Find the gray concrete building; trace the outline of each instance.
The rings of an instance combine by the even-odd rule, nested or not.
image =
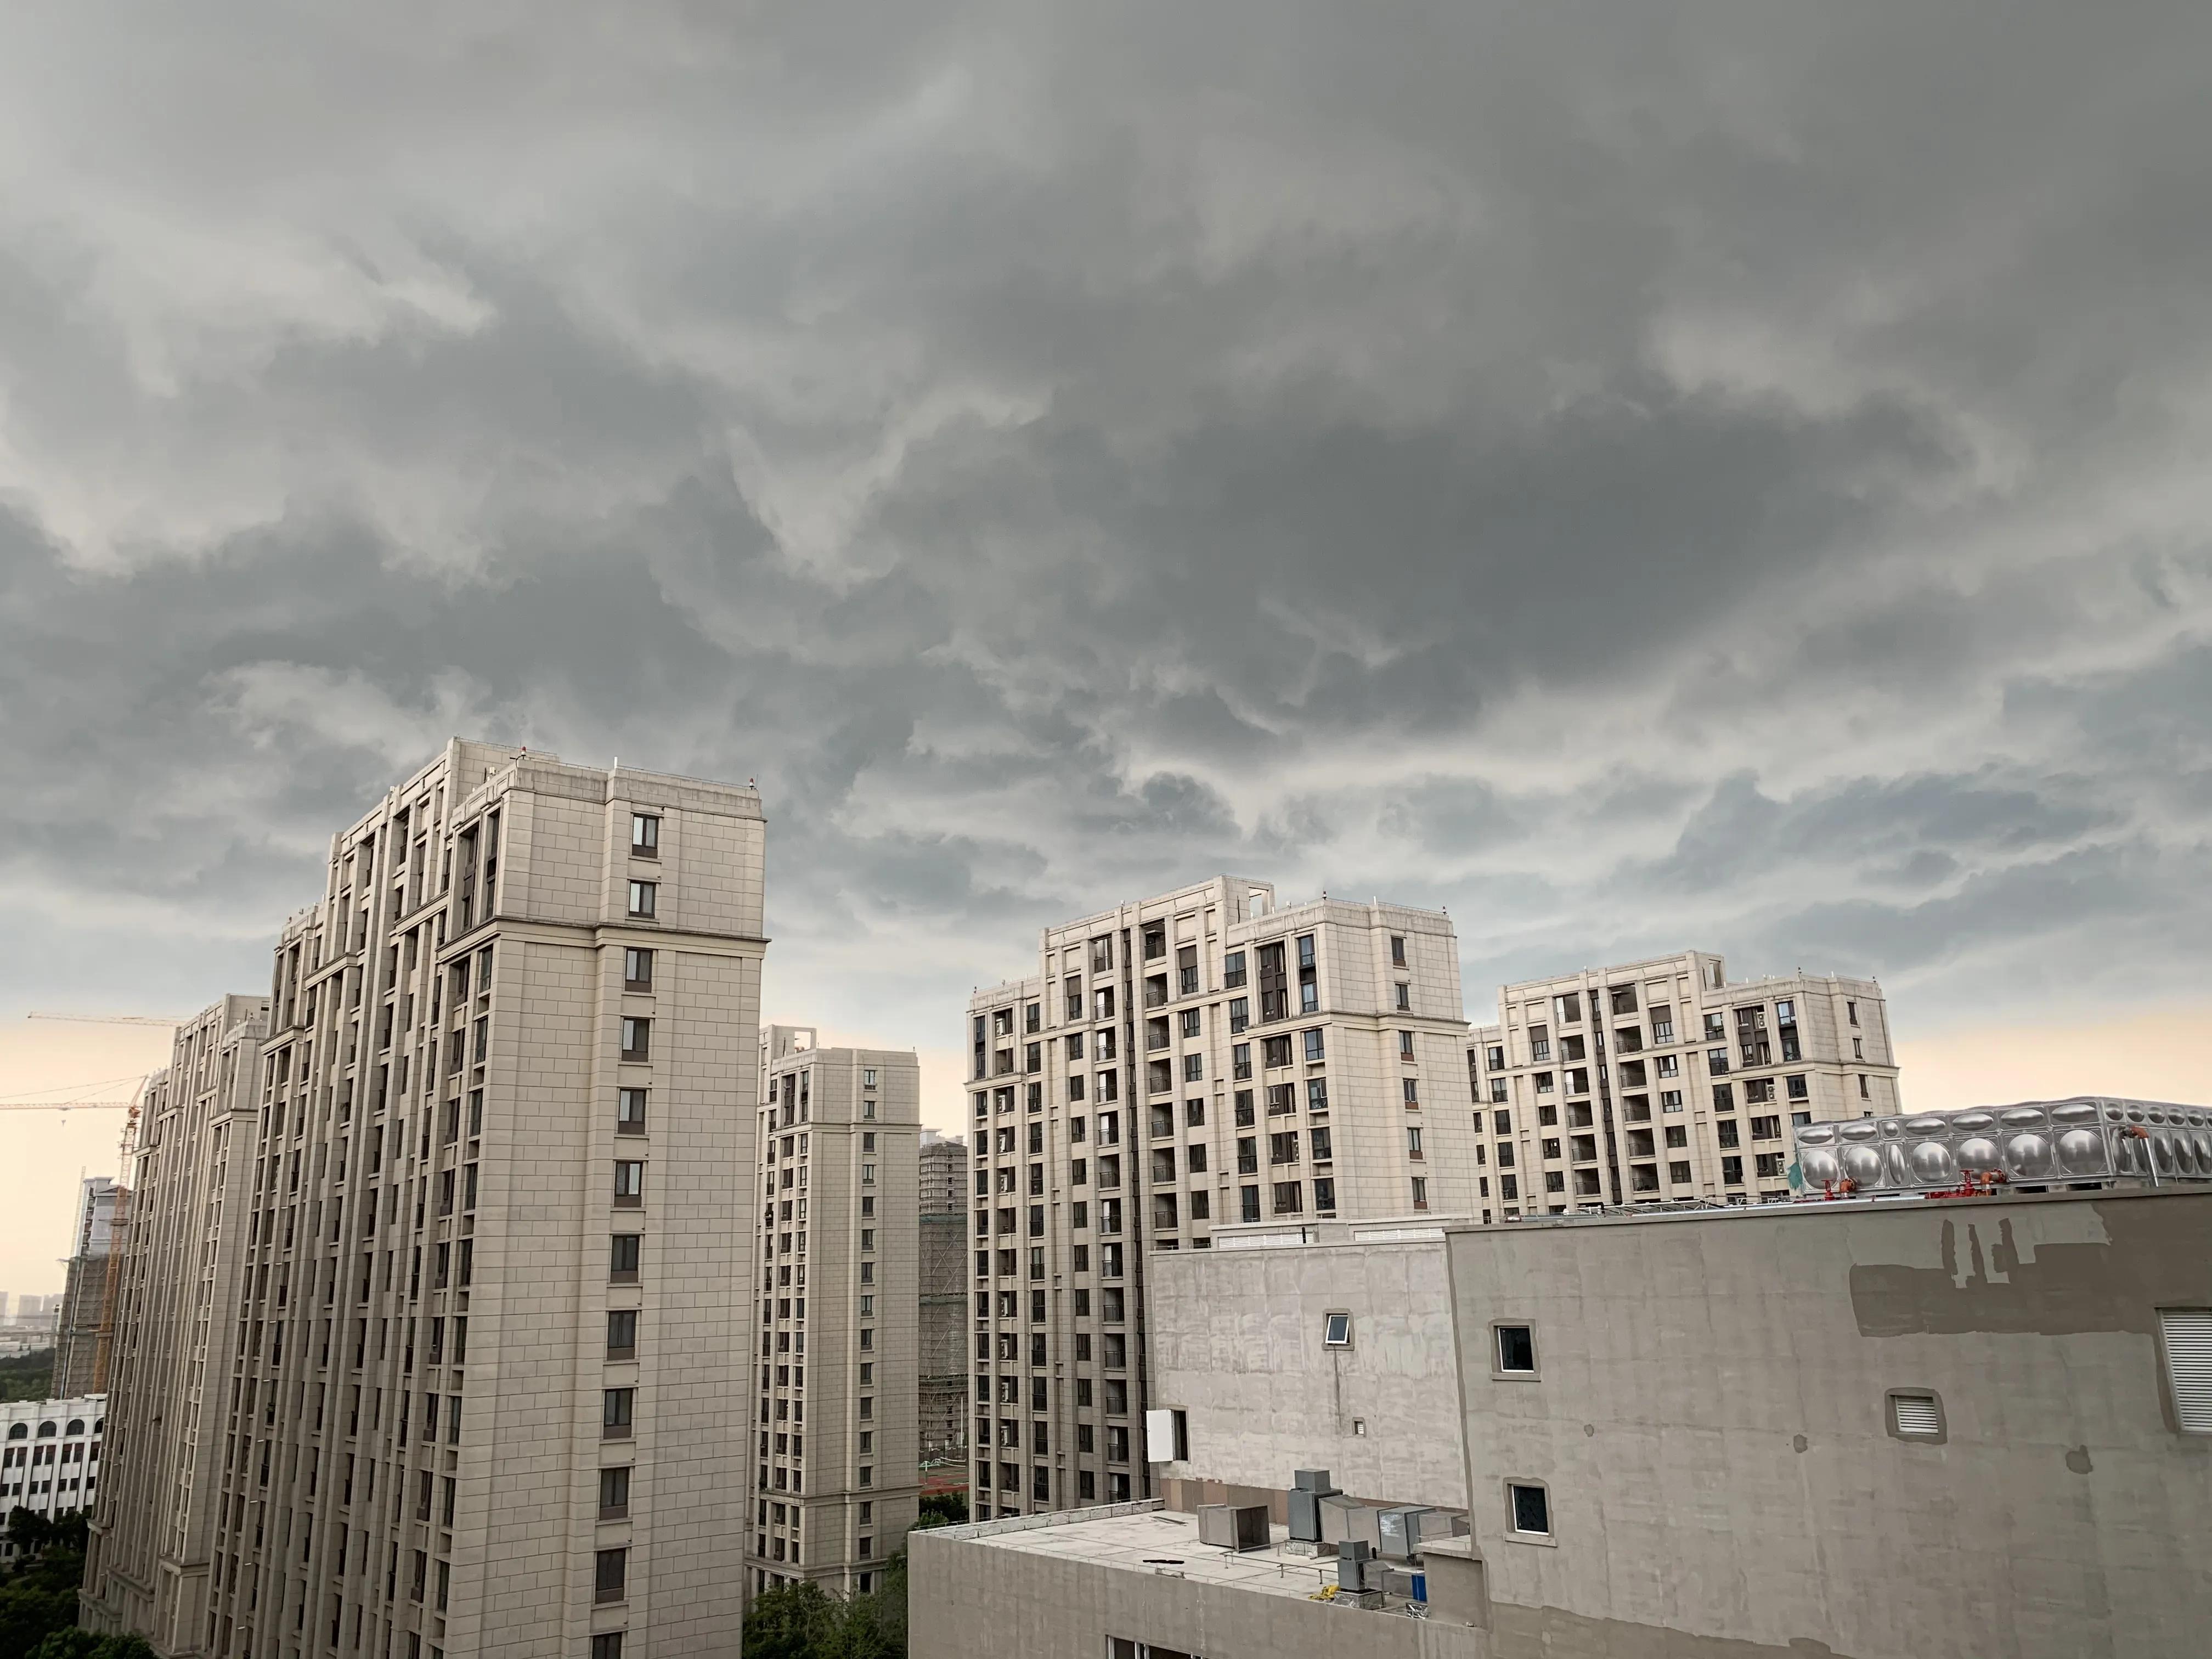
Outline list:
[[[1127,1499],[1151,1490],[1137,1439],[1146,1396],[1142,1310],[1147,1262],[1160,1253],[1207,1250],[1218,1225],[1422,1214],[1476,1190],[1475,1130],[1464,1102],[1466,1040],[1455,939],[1448,916],[1407,907],[1320,899],[1286,908],[1266,883],[1223,876],[1042,930],[1036,975],[977,992],[969,1006],[974,1437],[972,1504],[978,1517]]]
[[[1486,1225],[1443,1221],[1427,1237],[1360,1238],[1357,1224],[1285,1231],[1152,1264],[1160,1499],[925,1532],[912,1540],[915,1659],[1106,1655],[1111,1659],[1318,1659],[1350,1650],[1407,1659],[1747,1659],[1825,1653],[1844,1659],[2178,1659],[2202,1652],[2212,1523],[2212,1190],[2170,1185],[1572,1216]],[[1446,1514],[1367,1606],[1328,1589],[1336,1566],[1286,1536],[1293,1470],[1326,1470],[1362,1510],[1425,1503]],[[1198,1506],[1259,1503],[1273,1518],[1263,1547],[1237,1552],[1200,1540]]]
[[[1498,1022],[1469,1033],[1468,1076],[1476,1108],[1476,1191],[1450,1194],[1455,1208],[1501,1219],[1626,1204],[1704,1200],[1739,1203],[1785,1200],[1790,1124],[1894,1114],[1901,1109],[1897,1064],[1881,990],[1874,981],[1801,974],[1731,982],[1717,954],[1691,951],[1499,988]]]
[[[966,1340],[969,1325],[967,1236],[968,1149],[964,1141],[925,1130],[920,1154],[919,1278],[920,1319],[919,1433],[924,1461],[955,1459],[965,1464],[969,1414]]]
[[[118,1289],[116,1250],[128,1223],[130,1191],[111,1176],[92,1176],[82,1180],[71,1254],[65,1263],[65,1284],[55,1323],[55,1353],[52,1394],[63,1397],[107,1392],[112,1312]]]
[[[839,1595],[870,1593],[918,1516],[921,1313],[919,1308],[919,1066],[913,1051],[817,1047],[815,1028],[776,1024],[761,1031],[753,1254],[758,1263],[758,1386],[753,1395],[752,1514],[745,1562],[751,1593],[804,1581]]]
[[[143,1594],[121,1583],[173,1514],[102,1504],[83,1604],[94,1629],[139,1628],[161,1652],[258,1659],[570,1654],[597,1659],[661,1659],[729,1653],[738,1641],[748,1508],[747,1378],[764,827],[754,790],[663,775],[568,765],[547,755],[457,740],[332,841],[325,896],[283,927],[249,1101],[234,1110],[225,1170],[245,1164],[242,1204],[226,1203],[216,1243],[241,1250],[234,1301],[208,1309],[210,1385],[198,1431],[216,1448],[205,1602],[187,1628],[140,1626]],[[117,1426],[134,1449],[163,1431],[173,1407],[136,1390]]]
[[[117,1412],[109,1487],[94,1516],[89,1539],[86,1621],[101,1629],[140,1631],[164,1654],[205,1652],[231,1374],[224,1350],[241,1307],[260,1093],[260,1054],[270,1010],[266,996],[229,995],[177,1028],[168,1066],[149,1080],[141,1112],[131,1172],[137,1214],[118,1255],[111,1395]]]

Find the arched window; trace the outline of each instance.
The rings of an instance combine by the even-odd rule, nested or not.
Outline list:
[[[51,1420],[41,1422],[38,1432],[39,1437],[52,1437],[58,1434],[58,1425]]]
[[[83,1419],[70,1419],[67,1426],[66,1432],[70,1437],[82,1436],[85,1432],[86,1425]]]
[[[96,1437],[104,1433],[104,1419],[95,1420],[93,1428],[93,1433]]]
[[[20,1422],[10,1425],[6,1438],[12,1440],[27,1438],[28,1432],[27,1425]]]

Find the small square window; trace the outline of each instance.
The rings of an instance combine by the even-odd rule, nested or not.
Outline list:
[[[1352,1315],[1348,1312],[1328,1312],[1325,1316],[1324,1345],[1332,1347],[1348,1347],[1352,1346]]]
[[[1540,1484],[1512,1482],[1507,1486],[1511,1532],[1518,1536],[1549,1540],[1552,1534],[1547,1489]]]
[[[1499,1324],[1494,1327],[1496,1346],[1496,1367],[1500,1375],[1534,1376],[1537,1371],[1532,1327],[1522,1324]]]

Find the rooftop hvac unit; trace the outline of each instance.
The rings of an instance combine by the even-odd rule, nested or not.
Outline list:
[[[1380,1549],[1379,1511],[1340,1493],[1334,1493],[1319,1498],[1322,1542],[1341,1547],[1348,1541],[1364,1544],[1372,1553]]]
[[[1289,1534],[1292,1540],[1320,1544],[1323,1539],[1320,1505],[1322,1498],[1337,1493],[1327,1471],[1316,1470],[1297,1470],[1294,1487],[1287,1493]]]
[[[1401,1562],[1417,1557],[1425,1530],[1433,1534],[1444,1530],[1441,1516],[1426,1506],[1401,1506],[1377,1511],[1378,1553],[1383,1557]]]
[[[1198,1510],[1200,1543],[1239,1552],[1266,1549],[1270,1542],[1268,1511],[1265,1505],[1202,1504]]]
[[[1850,1185],[1858,1192],[1930,1192],[1954,1188],[1971,1180],[1996,1178],[2025,1185],[2117,1180],[2212,1182],[2212,1109],[2101,1097],[2082,1097],[2065,1101],[1796,1126],[1793,1133],[1799,1166],[1808,1188],[1816,1193]]]

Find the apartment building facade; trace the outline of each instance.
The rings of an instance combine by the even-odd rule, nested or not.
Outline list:
[[[1466,1042],[1455,937],[1441,912],[1323,899],[1282,908],[1268,884],[1224,876],[1043,930],[1037,975],[978,992],[969,1005],[974,1514],[981,1518],[1139,1498],[1150,1486],[1138,1434],[1146,1392],[1143,1316],[1146,1253],[1210,1248],[1216,1226],[1414,1215],[1449,1207],[1477,1190],[1476,1136],[1462,1098]]]
[[[817,1046],[814,1028],[776,1024],[762,1030],[753,1255],[759,1264],[758,1387],[754,1395],[753,1525],[746,1535],[750,1591],[811,1582],[839,1596],[869,1593],[917,1517],[919,1497],[919,1066],[914,1052]]]
[[[764,824],[752,789],[647,773],[571,767],[548,755],[457,740],[332,842],[325,895],[283,928],[249,1103],[233,1115],[228,1162],[247,1170],[241,1206],[224,1206],[221,1237],[242,1250],[234,1302],[211,1313],[201,1434],[216,1449],[208,1591],[196,1629],[147,1630],[114,1581],[148,1516],[104,1504],[83,1602],[94,1629],[139,1628],[162,1652],[272,1659],[573,1654],[599,1659],[672,1659],[732,1651],[739,1633],[747,1449],[739,1440],[751,1231],[742,1189],[752,1177]],[[162,1407],[133,1392],[127,1434],[151,1433]]]
[[[118,1286],[116,1249],[128,1224],[130,1190],[111,1176],[92,1176],[81,1180],[76,1235],[65,1269],[65,1286],[56,1325],[52,1394],[62,1397],[107,1392],[112,1309]]]
[[[1470,1033],[1466,1061],[1476,1122],[1476,1191],[1458,1201],[1459,1212],[1486,1220],[1664,1200],[1766,1202],[1787,1198],[1790,1124],[1894,1114],[1901,1109],[1899,1074],[1881,988],[1871,980],[1801,974],[1731,983],[1720,955],[1693,951],[1501,987],[1497,1022]]]
[[[97,1395],[0,1403],[0,1562],[13,1558],[18,1547],[3,1531],[9,1516],[20,1508],[44,1519],[66,1515],[93,1507],[103,1469],[102,1455],[106,1443],[106,1399]]]
[[[96,1510],[88,1540],[87,1620],[103,1629],[140,1631],[164,1654],[204,1651],[230,1372],[225,1348],[240,1305],[248,1212],[256,1163],[261,1046],[269,1029],[266,996],[231,994],[178,1028],[168,1066],[148,1081],[132,1161],[136,1221],[119,1244],[110,1370],[116,1413],[109,1491]]]
[[[920,1449],[924,1461],[957,1457],[964,1463],[969,1419],[967,1206],[968,1152],[964,1140],[925,1130],[920,1153],[919,1277],[920,1303]]]

